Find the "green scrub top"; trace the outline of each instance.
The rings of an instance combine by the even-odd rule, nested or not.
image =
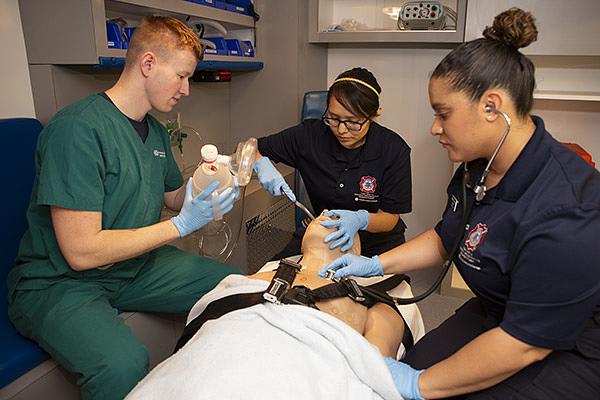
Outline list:
[[[144,143],[126,117],[111,103],[96,93],[67,107],[58,113],[40,135],[36,150],[36,176],[27,213],[28,229],[22,238],[15,266],[8,276],[9,298],[16,289],[42,289],[50,286],[53,280],[66,278],[85,279],[96,279],[104,276],[112,278],[132,278],[149,257],[149,253],[117,263],[105,269],[95,269],[78,272],[71,269],[59,250],[51,220],[50,205],[75,210],[102,212],[102,230],[139,228],[159,222],[165,192],[173,191],[181,186],[183,180],[172,154],[168,132],[156,119],[148,115],[149,135]]]

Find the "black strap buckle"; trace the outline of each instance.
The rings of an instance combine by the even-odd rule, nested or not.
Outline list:
[[[339,281],[341,282],[345,285],[348,290],[348,296],[357,302],[363,302],[367,299],[364,295],[364,294],[356,282],[356,281],[350,278],[343,278]]]
[[[281,301],[293,283],[296,275],[301,269],[301,265],[290,260],[286,259],[282,259],[276,272],[267,289],[263,295],[263,298],[268,301],[275,304],[281,304]]]
[[[274,278],[270,283],[266,291],[263,293],[263,297],[265,300],[275,304],[281,304],[281,300],[284,296],[290,287],[289,283],[279,278]]]

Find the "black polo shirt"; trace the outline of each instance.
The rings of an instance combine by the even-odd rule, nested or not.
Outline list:
[[[467,229],[463,231],[459,254],[455,262],[460,273],[473,292],[481,299],[487,311],[505,331],[517,339],[535,346],[559,350],[569,350],[576,348],[585,354],[600,358],[600,250],[600,173],[575,154],[551,137],[540,118],[532,117],[536,127],[535,133],[498,185],[487,193],[481,204],[474,207]],[[441,220],[435,228],[448,252],[461,228],[462,212],[461,182],[464,166],[460,166],[448,188],[448,204]],[[472,185],[479,180],[487,160],[477,160],[469,164]],[[598,324],[591,322],[594,314]]]
[[[374,213],[380,210],[395,214],[405,214],[411,211],[412,195],[410,157],[410,148],[398,134],[374,122],[370,124],[365,143],[357,149],[350,150],[343,147],[330,130],[320,119],[309,119],[300,124],[273,135],[259,139],[258,144],[260,153],[276,162],[282,162],[297,169],[303,178],[311,203],[316,213],[320,213],[325,209],[342,209],[355,211],[361,209]],[[359,232],[364,255],[374,255],[394,247],[404,242],[404,224],[401,219],[392,231],[383,233]]]

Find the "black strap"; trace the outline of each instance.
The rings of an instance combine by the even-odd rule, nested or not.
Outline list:
[[[288,283],[291,286],[293,283],[297,274],[301,269],[301,265],[297,263],[291,261],[287,259],[281,259],[273,279],[281,279]]]
[[[317,300],[314,295],[312,290],[307,287],[302,285],[298,285],[293,287],[289,289],[283,298],[281,303],[288,304],[294,304],[307,306],[319,310],[315,303]]]
[[[204,323],[210,320],[217,319],[230,312],[240,309],[247,308],[265,302],[263,295],[264,291],[257,293],[243,293],[227,296],[210,303],[201,314],[192,320],[189,324],[185,326],[184,330],[174,349],[174,354],[182,347],[194,336]]]
[[[362,304],[369,308],[378,302],[384,301],[381,299],[389,299],[393,305],[393,299],[386,292],[399,285],[401,282],[406,281],[410,284],[410,278],[406,275],[400,274],[398,275],[394,275],[384,280],[368,286],[359,286],[360,289],[370,289],[367,293],[368,295]],[[348,287],[340,282],[334,282],[311,291],[317,300],[324,300],[334,298],[348,296]],[[377,298],[372,295],[373,291],[379,294]]]
[[[243,293],[227,296],[210,303],[201,314],[192,320],[185,328],[174,350],[175,353],[188,342],[207,321],[217,319],[230,312],[260,304],[266,301],[263,296],[264,292],[256,293]],[[407,275],[395,275],[370,286],[360,287],[367,296],[363,305],[370,307],[379,302],[389,305],[398,313],[405,323],[405,328],[402,341],[407,351],[414,345],[414,339],[409,326],[389,295],[385,292],[395,287],[404,281],[411,281]],[[316,301],[348,296],[348,287],[338,282],[334,283],[312,290],[304,286],[296,286],[289,289],[282,300],[283,304],[299,304],[318,309],[315,305]],[[294,265],[290,268],[281,268],[285,263],[281,263],[273,279],[277,277],[293,284],[297,270]]]

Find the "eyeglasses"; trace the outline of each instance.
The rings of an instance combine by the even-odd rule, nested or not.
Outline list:
[[[348,131],[360,131],[365,123],[369,121],[369,119],[366,119],[362,122],[356,122],[338,119],[329,117],[326,113],[322,117],[323,122],[327,125],[331,127],[338,127],[342,122]]]

